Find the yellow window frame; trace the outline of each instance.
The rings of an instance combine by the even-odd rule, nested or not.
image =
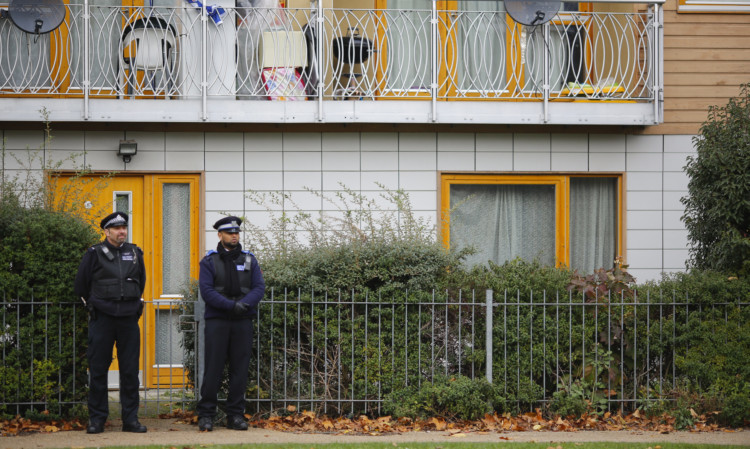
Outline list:
[[[623,189],[623,175],[618,173],[599,173],[507,174],[447,173],[441,173],[440,178],[440,195],[439,202],[441,218],[439,222],[439,234],[445,247],[450,249],[450,190],[453,185],[549,185],[555,186],[555,265],[559,267],[569,267],[570,261],[570,178],[615,178],[617,182],[617,196],[616,214],[617,229],[615,254],[623,258],[623,222],[624,212]]]

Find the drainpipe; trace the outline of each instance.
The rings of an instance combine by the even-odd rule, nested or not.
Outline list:
[[[654,56],[652,59],[654,62],[654,82],[653,86],[654,98],[654,124],[658,124],[661,119],[663,96],[662,80],[663,72],[663,51],[659,51],[662,42],[661,35],[663,33],[662,12],[659,4],[655,3],[653,7],[654,18],[652,22],[653,26],[654,43],[653,45]]]
[[[84,0],[84,13],[83,17],[84,21],[84,38],[83,77],[84,103],[83,106],[83,120],[89,120],[90,82],[90,74],[89,47],[90,9],[89,0]]]

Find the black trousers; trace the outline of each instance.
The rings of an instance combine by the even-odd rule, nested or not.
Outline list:
[[[104,423],[107,419],[109,410],[108,403],[108,373],[112,360],[113,348],[116,342],[120,379],[120,398],[123,422],[128,423],[137,420],[137,415],[139,403],[139,380],[140,330],[137,315],[122,317],[117,317],[97,312],[95,318],[89,321],[87,354],[89,365],[89,398],[88,402],[89,418],[91,422]]]
[[[199,417],[215,417],[218,398],[218,393],[225,364],[228,360],[229,366],[229,387],[226,408],[226,415],[243,415],[245,408],[245,395],[252,347],[253,331],[253,320],[248,318],[236,320],[214,319],[207,319],[205,325],[205,362],[203,382],[201,388],[201,397],[197,407]]]

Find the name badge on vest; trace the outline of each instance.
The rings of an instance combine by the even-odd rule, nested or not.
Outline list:
[[[236,265],[237,272],[238,271],[244,271],[245,267],[244,263],[243,265]]]
[[[130,252],[128,253],[122,253],[122,260],[125,261],[133,261],[134,259],[134,253]]]

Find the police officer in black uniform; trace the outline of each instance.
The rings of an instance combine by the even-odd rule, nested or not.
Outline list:
[[[205,302],[205,371],[200,392],[201,396],[197,408],[199,419],[199,431],[211,431],[216,413],[218,392],[225,364],[229,360],[229,389],[226,403],[227,427],[236,430],[246,430],[248,426],[244,418],[245,394],[252,346],[253,328],[252,318],[256,315],[256,307],[264,296],[265,284],[259,264],[254,255],[242,249],[238,239],[242,220],[233,215],[219,220],[214,225],[220,240],[215,251],[211,250],[200,262],[199,285],[202,298]]]
[[[102,433],[109,412],[107,386],[109,368],[112,361],[113,348],[116,342],[120,377],[120,397],[122,410],[123,432],[145,433],[148,429],[138,421],[137,413],[139,404],[139,380],[140,330],[138,322],[143,310],[142,294],[145,288],[146,278],[142,249],[126,241],[128,230],[128,215],[122,212],[116,212],[104,218],[100,223],[106,238],[100,243],[89,248],[84,255],[79,267],[74,286],[75,292],[83,301],[89,311],[88,345],[87,354],[89,365],[89,421],[86,433]]]

